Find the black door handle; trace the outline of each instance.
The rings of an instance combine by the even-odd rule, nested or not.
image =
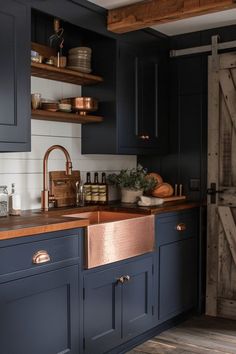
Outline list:
[[[216,194],[220,194],[224,192],[220,190],[216,190],[216,183],[211,183],[210,188],[207,189],[207,195],[210,195],[211,197],[211,204],[215,204],[216,202]]]

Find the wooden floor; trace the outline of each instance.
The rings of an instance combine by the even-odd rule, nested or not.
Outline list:
[[[168,353],[181,354],[191,354],[195,353],[208,354],[236,354],[236,321],[234,321],[223,319],[200,316],[202,317],[196,317],[183,323],[180,325],[164,332],[127,353],[128,354],[164,354]]]

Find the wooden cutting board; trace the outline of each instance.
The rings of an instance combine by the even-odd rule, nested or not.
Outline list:
[[[56,201],[55,207],[59,207],[70,206],[75,206],[76,202],[76,182],[79,181],[80,183],[80,171],[72,171],[72,175],[66,175],[65,171],[50,171],[49,173],[49,177],[50,195],[53,195]]]
[[[165,202],[178,201],[185,200],[186,198],[186,196],[171,196],[173,197],[169,197],[161,198],[164,200],[164,204]]]

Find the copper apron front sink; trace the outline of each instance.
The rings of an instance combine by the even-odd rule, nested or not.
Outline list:
[[[85,244],[85,268],[88,269],[126,259],[153,251],[154,247],[154,216],[130,213],[106,211],[92,211],[66,215],[67,217],[86,218],[90,220],[90,225],[86,227]]]

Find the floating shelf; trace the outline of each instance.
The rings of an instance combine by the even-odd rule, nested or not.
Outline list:
[[[98,123],[103,121],[103,117],[97,116],[85,115],[85,116],[73,113],[69,113],[59,112],[61,111],[54,112],[43,110],[32,110],[31,115],[33,119],[62,122],[75,123],[83,124],[92,123]]]
[[[102,77],[71,70],[64,68],[58,68],[54,66],[45,64],[35,63],[31,63],[31,75],[37,77],[58,81],[70,83],[79,85],[83,86],[87,85],[91,85],[95,84],[100,83],[103,81]]]

